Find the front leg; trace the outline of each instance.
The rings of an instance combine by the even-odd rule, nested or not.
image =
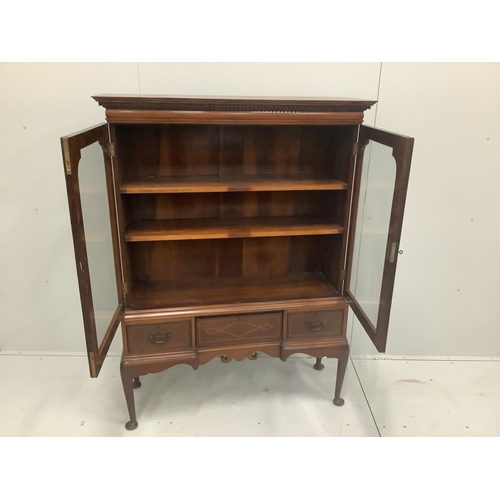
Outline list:
[[[344,404],[344,400],[340,396],[341,391],[346,370],[348,362],[349,356],[349,347],[347,344],[342,350],[338,358],[337,374],[336,381],[335,391],[333,403],[337,406],[341,406]]]
[[[130,419],[125,426],[127,430],[133,430],[138,427],[138,423],[136,417],[135,404],[133,391],[134,385],[134,377],[132,377],[127,368],[127,364],[122,361],[120,367],[121,378]]]

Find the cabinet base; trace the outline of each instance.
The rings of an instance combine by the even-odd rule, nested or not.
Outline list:
[[[139,376],[160,372],[179,364],[187,364],[196,370],[200,364],[204,364],[215,358],[219,358],[226,363],[232,360],[257,359],[256,351],[262,352],[285,361],[290,355],[300,353],[316,357],[315,370],[323,370],[324,366],[321,361],[322,357],[337,358],[338,363],[334,398],[333,402],[337,406],[342,406],[344,402],[340,395],[349,355],[349,346],[345,338],[339,338],[334,340],[317,342],[313,345],[300,342],[268,343],[208,348],[202,348],[192,351],[179,352],[160,355],[123,355],[120,367],[122,381],[130,419],[126,426],[127,430],[135,430],[137,426],[133,388],[140,387]]]

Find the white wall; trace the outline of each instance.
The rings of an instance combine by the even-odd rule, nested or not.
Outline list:
[[[414,136],[416,140],[401,247],[405,251],[399,260],[387,353],[400,354],[500,356],[500,311],[496,282],[499,272],[500,239],[496,214],[500,213],[500,198],[496,194],[500,172],[500,64],[258,63],[19,63],[0,64],[0,274],[0,350],[84,351],[84,339],[59,141],[59,137],[102,121],[105,113],[89,96],[100,93],[155,93],[201,95],[341,96],[379,99],[379,104],[366,114],[365,123]],[[374,350],[353,321],[352,354],[369,354]],[[111,349],[120,352],[119,339]]]
[[[399,258],[387,350],[389,354],[480,356],[500,356],[500,226],[498,220],[500,213],[500,63],[484,64],[410,64],[383,64],[376,127],[402,132],[415,138],[415,143],[402,237],[400,247],[405,252]],[[358,354],[375,353],[360,325],[354,322],[351,353]]]

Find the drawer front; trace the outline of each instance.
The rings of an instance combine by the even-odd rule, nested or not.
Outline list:
[[[128,345],[128,349],[130,353],[148,353],[161,352],[173,350],[179,350],[192,347],[191,320],[184,320],[175,322],[150,323],[139,325],[126,325]]]
[[[247,314],[226,316],[207,318],[201,318],[196,320],[196,337],[198,346],[207,346],[246,343],[253,341],[257,341],[280,340],[281,336],[282,320],[282,312],[277,313],[259,314]]]
[[[287,330],[286,337],[289,339],[301,339],[317,337],[322,337],[343,336],[344,309],[336,309],[334,310],[322,310],[303,312],[289,313],[287,317]]]

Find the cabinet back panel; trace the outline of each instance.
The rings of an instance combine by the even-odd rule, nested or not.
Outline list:
[[[220,241],[220,277],[252,276],[270,276],[287,274],[320,271],[320,252],[319,237],[305,237],[297,236],[291,237],[245,238]]]
[[[348,177],[348,163],[342,151],[336,151],[339,145],[346,143],[347,149],[352,148],[353,131],[357,127],[291,126],[222,126],[219,131],[220,141],[220,176],[245,175],[308,175],[325,176],[346,181]]]
[[[218,273],[218,264],[219,242],[215,240],[198,240],[194,241],[166,241],[133,243],[127,245],[130,258],[132,278],[133,282],[165,281],[187,279],[216,277]]]
[[[343,226],[346,200],[346,191],[297,191],[293,192],[279,191],[272,192],[203,193],[185,194],[155,194],[123,195],[122,199],[126,220],[179,219],[214,218],[270,217],[283,217],[314,216],[329,218],[335,223]]]
[[[312,216],[327,217],[331,212],[330,208],[329,197],[334,197],[338,196],[338,192],[320,192],[297,191],[295,192],[258,192],[236,193],[221,193],[220,198],[220,218],[261,217]]]
[[[343,235],[319,235],[313,236],[275,237],[261,238],[245,238],[220,241],[220,253],[219,276],[224,277],[249,276],[270,276],[299,273],[307,273],[322,272],[327,279],[336,287],[338,283],[341,267],[341,255]]]
[[[330,235],[328,236],[311,236],[244,238],[220,240],[138,242],[128,244],[133,282],[171,281],[189,279],[242,277],[255,276],[272,276],[289,274],[322,272],[335,287],[339,276],[342,235]]]
[[[272,191],[270,192],[224,193],[165,194],[122,195],[122,199],[126,220],[177,219],[197,219],[255,217],[290,217],[313,216],[328,218],[341,226],[344,222],[346,191]]]
[[[213,125],[116,125],[117,152],[123,177],[201,175],[209,176],[260,175],[310,175],[328,177],[347,182],[350,158],[358,126],[254,126],[232,125],[221,126]]]
[[[197,193],[195,194],[154,194],[122,195],[123,204],[127,220],[177,219],[212,218],[219,218],[219,193]]]
[[[244,239],[242,253],[242,276],[272,275],[319,271],[319,260],[320,254],[318,246],[318,241],[319,237],[302,237],[269,238]]]
[[[218,129],[214,126],[182,125],[122,125],[116,127],[117,150],[122,171],[125,178],[138,176],[217,175],[219,158],[218,145]]]

